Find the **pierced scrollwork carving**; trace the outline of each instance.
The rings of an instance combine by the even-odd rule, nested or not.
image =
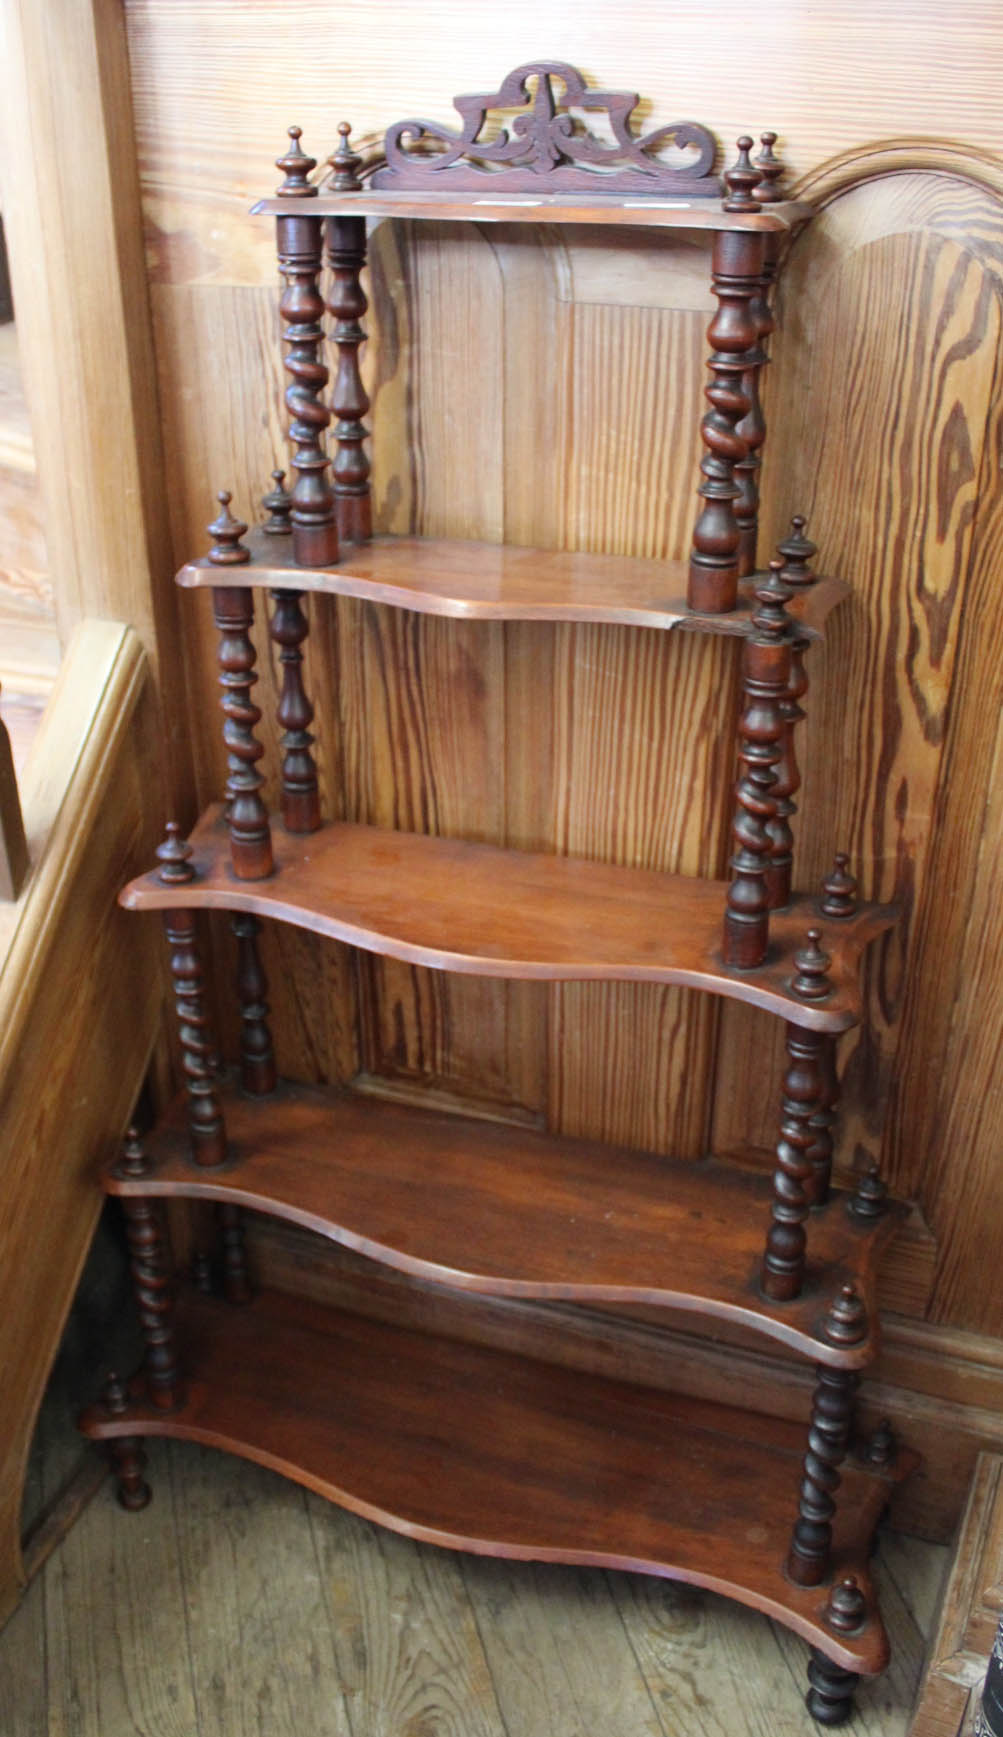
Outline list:
[[[576,69],[562,62],[542,61],[521,65],[507,75],[497,92],[457,96],[453,102],[464,124],[459,135],[434,122],[411,119],[392,124],[385,136],[386,166],[372,175],[373,188],[477,190],[504,174],[505,192],[660,192],[715,197],[721,188],[714,170],[717,142],[707,128],[689,120],[664,126],[643,137],[634,136],[629,122],[639,100],[637,93],[590,90]],[[573,111],[604,112],[615,143],[604,142],[582,126]],[[491,110],[522,110],[494,137],[480,138]],[[662,161],[656,154],[669,146],[694,154],[681,164]]]

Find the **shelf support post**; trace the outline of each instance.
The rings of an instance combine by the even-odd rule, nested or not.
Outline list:
[[[364,217],[340,216],[326,219],[327,262],[332,275],[327,307],[334,321],[333,338],[338,357],[332,397],[337,448],[333,465],[334,493],[339,536],[342,542],[360,543],[370,539],[372,532],[370,465],[363,445],[368,433],[363,421],[371,405],[359,368],[359,349],[366,335],[360,322],[369,304],[360,279],[366,260],[366,225]],[[363,161],[349,146],[350,125],[346,121],[339,124],[340,146],[330,161],[334,171],[331,187],[334,192],[360,191],[362,184],[358,173]]]
[[[242,1304],[251,1301],[253,1293],[246,1261],[242,1215],[239,1207],[231,1203],[224,1202],[219,1204],[217,1213],[223,1252],[223,1283],[224,1295],[229,1303]]]
[[[777,1168],[774,1174],[774,1199],[760,1279],[764,1294],[773,1301],[787,1301],[799,1295],[803,1285],[807,1239],[804,1226],[809,1214],[812,1171],[812,1152],[817,1138],[811,1123],[822,1101],[823,1085],[821,1057],[826,1035],[791,1023],[787,1025],[788,1066],[784,1078],[779,1138],[776,1150]]]
[[[208,1168],[224,1162],[227,1155],[224,1119],[215,1084],[212,1047],[209,1040],[208,1022],[203,993],[203,974],[196,929],[195,910],[183,907],[163,912],[164,926],[171,951],[170,966],[175,991],[177,1020],[189,1106],[189,1122],[195,1162]],[[181,888],[196,879],[191,861],[192,849],[176,821],[167,823],[165,839],[155,851],[160,864],[156,878],[165,886]]]
[[[131,1272],[145,1346],[144,1374],[150,1399],[156,1407],[166,1410],[178,1409],[184,1397],[177,1361],[174,1321],[175,1302],[173,1281],[159,1202],[149,1198],[124,1197],[123,1202]]]
[[[238,944],[238,964],[236,982],[242,1023],[241,1062],[243,1089],[251,1095],[263,1096],[275,1091],[276,1069],[271,1031],[268,1023],[267,978],[261,962],[257,938],[261,928],[260,920],[252,914],[237,913],[232,919],[231,926]]]
[[[706,333],[711,352],[708,365],[713,379],[704,391],[710,407],[701,424],[701,437],[706,450],[701,463],[702,480],[698,492],[704,504],[694,527],[687,599],[691,609],[724,614],[735,607],[740,566],[741,527],[734,507],[744,491],[734,468],[748,454],[748,440],[741,430],[753,408],[745,388],[750,372],[758,370],[764,355],[759,346],[759,319],[752,306],[764,268],[764,237],[752,231],[730,230],[716,234],[712,259],[712,287],[719,305]]]
[[[816,1371],[817,1383],[814,1394],[806,1454],[803,1461],[797,1518],[793,1529],[786,1567],[788,1577],[800,1586],[817,1586],[829,1576],[835,1496],[840,1483],[840,1468],[847,1452],[858,1376],[852,1371],[820,1365]]]
[[[281,801],[283,823],[289,832],[297,834],[314,832],[320,825],[317,771],[311,750],[314,740],[309,728],[314,716],[314,709],[305,691],[302,674],[303,655],[300,648],[308,634],[308,622],[302,607],[302,591],[272,590],[271,595],[275,607],[270,626],[271,637],[280,648],[279,659],[283,672],[283,683],[277,710],[278,720],[283,730],[281,745],[283,752]]]
[[[834,1726],[846,1723],[853,1715],[855,1693],[860,1680],[859,1674],[844,1669],[836,1665],[817,1649],[812,1648],[808,1670],[809,1688],[805,1697],[805,1704],[812,1718],[822,1725]]]
[[[739,757],[743,767],[735,792],[733,875],[728,891],[724,924],[723,953],[725,965],[751,969],[763,963],[769,944],[769,910],[768,882],[772,847],[769,827],[777,812],[774,791],[785,726],[782,702],[791,680],[791,632],[785,605],[791,593],[780,577],[780,562],[773,561],[768,581],[756,588],[758,607],[743,648],[742,681],[745,705],[739,723]]]
[[[264,750],[253,733],[262,713],[250,695],[258,678],[254,671],[256,655],[250,632],[254,619],[253,593],[248,587],[222,586],[213,588],[214,619],[221,636],[218,655],[225,721],[223,734],[228,753],[228,782],[230,843],[233,872],[241,880],[263,879],[274,871],[269,817],[259,793],[264,780],[256,765]]]
[[[324,567],[336,564],[340,555],[333,494],[328,477],[329,461],[322,442],[331,417],[322,396],[330,375],[322,357],[324,300],[319,287],[323,248],[323,220],[301,208],[304,202],[317,196],[317,187],[307,179],[317,163],[300,149],[301,128],[290,127],[290,148],[276,163],[286,173],[277,195],[290,201],[290,215],[276,218],[278,264],[287,284],[279,308],[288,347],[284,365],[291,378],[285,396],[290,415],[289,438],[295,449],[292,464],[297,474],[291,509],[294,560],[306,567]]]

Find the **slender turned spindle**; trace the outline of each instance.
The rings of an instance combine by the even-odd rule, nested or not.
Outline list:
[[[147,1462],[140,1438],[131,1436],[111,1437],[108,1447],[117,1483],[117,1494],[120,1505],[128,1511],[140,1511],[150,1503],[152,1492],[142,1476]],[[103,1398],[107,1413],[113,1417],[127,1414],[129,1403],[126,1387],[117,1374],[109,1373]]]
[[[823,1034],[819,1057],[819,1063],[822,1083],[819,1104],[809,1123],[812,1139],[808,1155],[811,1167],[811,1175],[805,1187],[810,1205],[814,1207],[823,1205],[829,1198],[834,1147],[834,1131],[838,1120],[837,1113],[840,1091],[836,1057],[836,1038],[831,1034]]]
[[[800,1295],[804,1278],[806,1243],[805,1223],[809,1215],[812,1180],[812,1151],[816,1142],[811,1120],[819,1107],[823,1089],[821,1055],[826,1035],[788,1023],[786,1041],[788,1064],[783,1083],[780,1127],[776,1153],[777,1167],[773,1177],[774,1199],[761,1272],[763,1294],[774,1301],[785,1301]]]
[[[271,536],[283,536],[290,535],[292,530],[291,515],[292,497],[285,487],[285,470],[277,469],[270,472],[274,487],[262,497],[261,504],[269,516],[262,529]]]
[[[178,1367],[174,1323],[175,1300],[173,1280],[161,1216],[162,1209],[158,1200],[123,1198],[123,1205],[130,1256],[130,1267],[145,1346],[144,1370],[149,1397],[155,1406],[166,1410],[175,1409],[184,1398]]]
[[[819,1366],[799,1493],[798,1515],[793,1529],[787,1561],[787,1575],[800,1586],[818,1586],[829,1576],[833,1521],[836,1511],[836,1495],[840,1482],[840,1468],[845,1457],[851,1429],[854,1396],[859,1378],[851,1371]]]
[[[792,517],[790,534],[777,545],[779,552],[784,558],[782,574],[784,581],[797,589],[814,584],[818,577],[811,564],[817,552],[817,547],[805,534],[806,519],[803,515],[797,514]]]
[[[776,327],[770,301],[777,271],[780,238],[777,232],[767,232],[763,238],[763,268],[756,282],[749,312],[757,327],[757,341],[748,356],[742,383],[750,408],[738,425],[738,432],[746,443],[746,453],[735,464],[735,477],[740,489],[734,508],[740,529],[739,552],[739,578],[755,572],[757,563],[759,476],[767,431],[760,398],[762,369],[769,359],[766,342]],[[783,172],[783,164],[772,154],[777,134],[765,133],[760,137],[763,148],[754,165],[759,179],[752,193],[757,206],[775,203],[784,197],[775,184]]]
[[[285,327],[285,369],[292,378],[284,396],[290,413],[289,438],[295,449],[292,464],[298,475],[292,494],[293,556],[299,565],[321,567],[336,564],[339,553],[334,498],[328,475],[329,460],[324,447],[324,435],[332,416],[322,397],[330,375],[322,356],[324,337],[322,322],[325,305],[318,283],[322,267],[323,219],[293,207],[316,196],[318,188],[307,179],[316,164],[299,146],[301,128],[290,127],[291,147],[276,163],[286,174],[277,196],[290,200],[291,214],[276,219],[279,268],[287,284],[278,308]]]
[[[270,630],[273,639],[280,648],[279,658],[283,671],[283,683],[277,711],[278,720],[283,729],[281,744],[283,754],[281,799],[283,823],[288,831],[296,834],[314,832],[321,825],[317,773],[311,750],[314,738],[309,729],[315,711],[305,692],[302,675],[303,656],[300,648],[308,633],[308,623],[301,604],[302,592],[274,590],[271,594],[274,606]]]
[[[253,733],[262,713],[250,695],[258,678],[254,670],[256,655],[250,633],[254,618],[253,591],[242,587],[215,587],[212,592],[215,624],[221,635],[218,656],[224,718],[223,736],[228,752],[229,823],[232,867],[238,879],[261,879],[274,871],[268,815],[259,793],[264,781],[256,766],[264,751]]]
[[[701,437],[706,450],[701,463],[702,480],[698,492],[704,504],[694,527],[687,600],[691,609],[720,614],[736,607],[741,528],[734,508],[744,489],[736,474],[736,464],[747,457],[748,443],[740,428],[753,409],[743,383],[750,369],[759,367],[759,316],[753,308],[764,266],[763,234],[738,230],[719,233],[715,238],[712,259],[712,288],[719,306],[706,332],[711,351],[708,365],[712,378],[704,392],[710,406],[701,424]],[[740,162],[724,176],[729,192],[725,210],[759,209],[750,191],[759,179],[758,171],[742,163],[751,140],[740,140]]]
[[[781,909],[789,903],[793,865],[793,835],[791,821],[796,811],[795,795],[800,785],[800,775],[796,757],[794,734],[795,726],[806,715],[797,702],[807,691],[808,683],[803,664],[803,650],[810,643],[785,614],[784,623],[790,650],[790,671],[786,689],[778,700],[782,723],[774,781],[770,793],[773,811],[765,824],[770,848],[764,888],[769,910]],[[793,593],[792,588],[783,580],[781,560],[771,560],[769,577],[763,589],[771,595],[773,609],[785,608]]]
[[[723,954],[726,965],[750,968],[763,963],[769,943],[769,882],[773,845],[769,827],[777,815],[774,788],[786,723],[781,705],[790,685],[792,660],[790,626],[785,607],[786,592],[773,562],[768,580],[755,589],[759,607],[753,618],[753,631],[744,641],[742,674],[744,707],[739,724],[739,757],[743,770],[736,787],[733,832],[735,847],[731,861],[733,876],[728,892],[724,924]]]
[[[371,405],[363,384],[359,364],[359,350],[367,335],[360,323],[369,305],[360,281],[366,258],[366,229],[364,217],[340,216],[329,218],[326,225],[327,261],[332,275],[327,305],[334,322],[332,335],[338,357],[332,396],[336,448],[333,465],[334,490],[339,537],[344,542],[364,542],[372,536],[372,521],[369,461],[363,445],[368,433],[363,421]],[[344,121],[339,125],[340,145],[330,161],[334,170],[332,190],[341,192],[358,191],[362,185],[358,172],[363,160],[349,147],[350,125]]]
[[[221,1203],[218,1208],[218,1214],[223,1252],[223,1288],[226,1299],[233,1304],[243,1304],[251,1301],[253,1293],[246,1263],[242,1217],[239,1207],[228,1203]]]
[[[251,914],[236,914],[232,919],[232,929],[238,944],[238,962],[236,985],[242,1019],[241,1057],[242,1084],[245,1091],[257,1097],[273,1092],[276,1085],[276,1069],[272,1039],[268,1022],[267,979],[261,963],[257,939],[261,926],[259,919]]]
[[[854,1696],[860,1680],[860,1675],[836,1665],[817,1649],[812,1648],[808,1670],[809,1688],[805,1697],[805,1704],[812,1718],[819,1724],[832,1727],[844,1724],[852,1718],[854,1710]]]
[[[175,993],[179,1036],[189,1107],[189,1122],[194,1161],[207,1168],[224,1162],[227,1155],[223,1114],[216,1087],[213,1052],[203,992],[203,974],[196,933],[195,910],[180,908],[164,912],[163,919],[171,954],[170,965]],[[196,878],[189,860],[193,849],[182,836],[178,824],[170,822],[165,840],[156,851],[160,864],[157,877],[163,885],[181,887]]]

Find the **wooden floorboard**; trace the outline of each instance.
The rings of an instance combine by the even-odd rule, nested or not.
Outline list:
[[[808,1650],[789,1634],[737,1605],[691,1589],[630,1575],[491,1561],[420,1546],[337,1510],[270,1472],[192,1444],[152,1441],[149,1450],[154,1502],[138,1516],[121,1512],[108,1481],[40,1572],[0,1639],[1,1728],[22,1737],[395,1737],[729,1737],[810,1737],[818,1731],[801,1704]],[[904,1737],[947,1551],[889,1537],[878,1565],[894,1660],[887,1677],[863,1688],[851,1737]],[[67,1442],[54,1431],[52,1473],[62,1468]],[[48,1491],[44,1436],[35,1477]]]

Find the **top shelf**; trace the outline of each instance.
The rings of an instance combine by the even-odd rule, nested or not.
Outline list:
[[[726,212],[717,199],[660,197],[653,195],[500,194],[450,191],[401,191],[364,189],[357,192],[322,193],[303,201],[279,197],[260,200],[251,209],[254,215],[327,217],[430,218],[445,221],[574,224],[712,231],[748,231],[788,233],[810,220],[814,208],[805,202],[783,201],[753,212]]]
[[[419,537],[378,537],[364,544],[347,546],[337,567],[302,567],[293,560],[290,536],[270,534],[259,528],[245,536],[250,561],[239,565],[214,565],[206,556],[183,566],[176,582],[189,588],[249,586],[340,594],[430,614],[474,619],[592,621],[739,636],[748,634],[754,605],[751,590],[763,574],[740,581],[737,609],[721,615],[690,610],[685,601],[687,564],[631,557]],[[827,615],[848,595],[849,587],[841,579],[822,577],[793,595],[787,611],[810,638],[821,638]]]

